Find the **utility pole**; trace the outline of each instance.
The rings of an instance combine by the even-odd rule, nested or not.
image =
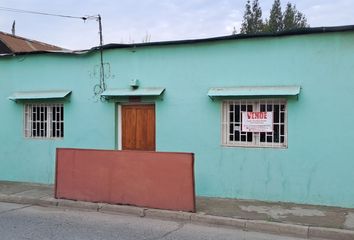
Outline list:
[[[101,90],[102,92],[106,90],[105,77],[104,70],[103,53],[103,38],[102,27],[102,23],[100,14],[98,14],[98,18],[97,19],[99,23],[99,27],[100,43],[100,80]]]

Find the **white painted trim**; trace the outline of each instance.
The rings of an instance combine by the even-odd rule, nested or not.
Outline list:
[[[118,150],[122,150],[122,109],[121,104],[118,104],[117,107],[118,108],[117,111],[118,116],[117,117],[117,139],[118,137],[117,142],[118,146],[117,147]]]

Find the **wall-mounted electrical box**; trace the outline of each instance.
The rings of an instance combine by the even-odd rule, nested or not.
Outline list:
[[[137,79],[134,79],[130,80],[130,86],[133,88],[138,88],[139,86],[139,80]]]

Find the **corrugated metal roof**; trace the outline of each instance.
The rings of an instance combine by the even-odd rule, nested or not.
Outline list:
[[[153,87],[155,88],[139,88],[135,89],[131,88],[113,89],[108,89],[101,94],[101,96],[108,97],[120,97],[139,96],[160,96],[165,90],[165,88]]]
[[[15,92],[10,96],[7,98],[10,100],[15,100],[13,101],[22,100],[27,100],[46,99],[59,99],[64,98],[72,92],[68,90],[49,90],[47,91],[27,91]]]
[[[227,87],[213,88],[209,89],[208,94],[209,97],[229,97],[256,96],[295,96],[299,94],[300,92],[301,87],[299,86],[241,86],[239,87]]]
[[[60,51],[65,49],[59,47],[34,40],[29,39],[10,34],[2,32],[0,32],[0,40],[4,46],[3,45],[0,49],[0,53],[10,53],[25,52],[46,51]]]

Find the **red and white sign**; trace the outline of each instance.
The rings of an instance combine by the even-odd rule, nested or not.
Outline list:
[[[273,112],[242,112],[242,131],[245,132],[273,132]]]

